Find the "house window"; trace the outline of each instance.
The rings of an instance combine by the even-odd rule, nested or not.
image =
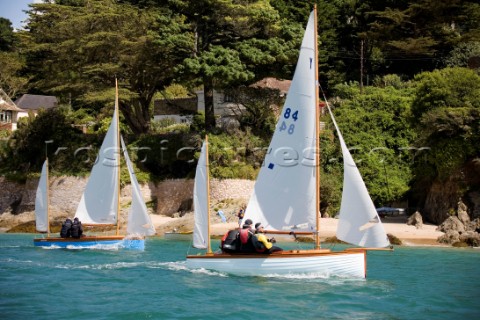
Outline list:
[[[233,96],[229,94],[224,94],[224,102],[233,102]]]
[[[12,111],[8,110],[4,110],[0,111],[0,122],[4,122],[11,123],[12,119]]]

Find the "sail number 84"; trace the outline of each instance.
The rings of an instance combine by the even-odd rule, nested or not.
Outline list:
[[[297,122],[298,119],[298,110],[297,110],[292,113],[292,111],[290,108],[286,108],[286,109],[283,116],[285,120],[286,119],[290,119],[290,118]],[[280,127],[280,131],[282,131],[287,130],[288,134],[293,134],[295,128],[295,124],[293,123],[291,123],[288,127],[285,121],[283,121]]]

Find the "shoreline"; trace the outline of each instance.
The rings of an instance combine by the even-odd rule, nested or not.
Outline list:
[[[436,240],[445,233],[436,230],[437,226],[432,224],[426,223],[420,228],[406,224],[407,220],[407,216],[398,216],[382,218],[381,221],[385,229],[386,233],[392,235],[401,240],[403,246],[430,246],[449,247],[450,245],[439,243]],[[189,212],[182,217],[172,217],[164,215],[150,214],[151,219],[156,229],[156,236],[163,237],[165,232],[169,232],[175,229],[180,232],[184,232],[193,230],[193,212]],[[218,216],[211,216],[210,232],[212,236],[219,237],[223,236],[228,230],[238,228],[238,223],[234,215],[230,215],[226,220],[231,222],[223,223]],[[320,240],[324,243],[326,239],[335,237],[338,223],[338,219],[334,218],[320,218]],[[31,222],[34,223],[34,215],[32,213],[18,219],[13,216],[9,223],[3,223],[0,229],[0,233],[6,232],[15,225]],[[284,241],[294,241],[293,237],[289,236],[274,236],[278,239],[280,238]],[[122,230],[126,226],[121,226]]]
[[[449,246],[437,242],[438,237],[442,236],[444,233],[436,230],[436,225],[426,223],[420,228],[406,224],[407,217],[403,216],[397,217],[388,217],[381,220],[387,234],[391,234],[402,241],[402,246]],[[188,217],[178,218],[174,218],[166,216],[155,215],[151,215],[152,222],[157,230],[157,236],[163,236],[164,232],[172,231],[175,227],[180,231],[190,231],[191,229]],[[338,219],[332,218],[322,218],[320,221],[320,232],[322,241],[335,236],[338,223]],[[215,221],[210,225],[211,234],[215,236],[223,236],[227,231],[238,227],[238,222],[232,222],[223,223],[219,221]],[[282,237],[282,240],[289,241],[293,241],[292,237]]]

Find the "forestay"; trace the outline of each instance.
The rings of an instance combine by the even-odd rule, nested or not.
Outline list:
[[[316,191],[315,164],[315,157],[318,156],[315,151],[315,110],[316,106],[315,91],[316,84],[315,73],[316,66],[315,61],[314,14],[313,11],[309,18],[302,44],[298,61],[289,91],[273,136],[246,210],[245,219],[251,219],[255,222],[261,222],[268,230],[288,230],[292,229],[308,231],[314,230],[316,225],[315,211]]]

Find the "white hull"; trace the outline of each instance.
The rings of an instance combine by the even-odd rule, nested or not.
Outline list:
[[[360,251],[350,252],[352,251],[311,253],[307,251],[303,253],[297,253],[293,251],[285,251],[280,254],[269,254],[271,255],[259,254],[246,255],[236,254],[232,255],[226,254],[222,254],[206,256],[187,256],[187,266],[191,269],[204,269],[237,275],[254,276],[279,275],[301,275],[334,276],[350,278],[366,278],[366,251]]]

